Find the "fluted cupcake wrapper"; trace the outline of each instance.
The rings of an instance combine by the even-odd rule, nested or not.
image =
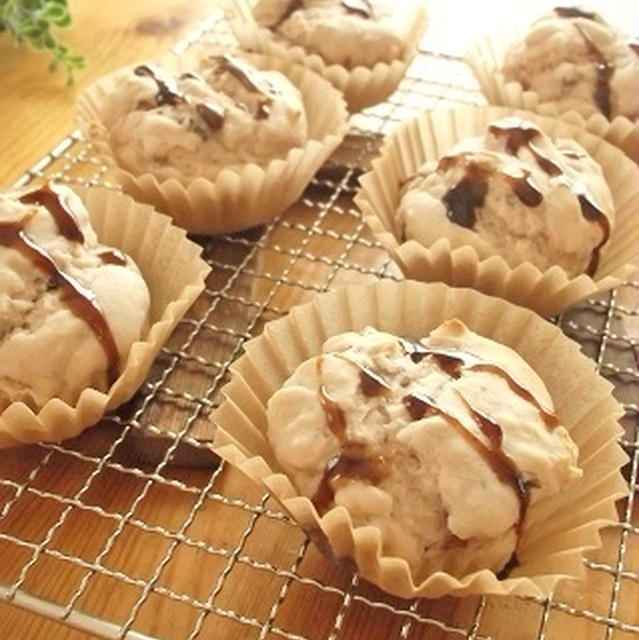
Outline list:
[[[339,559],[353,559],[361,576],[400,597],[487,594],[547,595],[562,577],[583,575],[582,552],[601,545],[599,530],[617,519],[614,501],[628,490],[618,470],[627,458],[616,441],[622,431],[616,419],[624,413],[611,394],[612,385],[596,374],[593,363],[560,330],[528,310],[468,289],[456,289],[445,285],[402,281],[348,287],[315,297],[312,302],[293,308],[286,317],[267,324],[262,335],[245,344],[245,355],[234,364],[232,381],[222,390],[226,401],[210,416],[216,427],[214,446],[220,455],[267,488],[293,518],[326,550]],[[518,565],[507,579],[498,579],[492,571],[483,570],[459,578],[439,571],[416,583],[405,559],[383,555],[379,530],[372,526],[354,527],[346,509],[336,506],[320,517],[309,499],[300,495],[291,481],[282,471],[267,440],[266,403],[303,361],[321,353],[323,342],[332,335],[369,326],[410,338],[421,338],[449,318],[459,318],[474,331],[509,346],[519,353],[541,377],[552,396],[558,417],[580,448],[579,463],[584,475],[557,494],[530,506],[517,549]]]
[[[185,232],[172,224],[170,218],[157,212],[150,206],[137,203],[130,197],[102,188],[73,187],[87,206],[91,222],[101,243],[118,248],[132,257],[138,266],[149,288],[151,305],[146,336],[132,345],[119,377],[105,393],[89,387],[83,391],[75,404],[71,405],[56,398],[50,400],[37,413],[21,402],[13,402],[0,415],[0,447],[43,441],[56,441],[75,436],[85,428],[96,423],[106,413],[129,399],[145,379],[156,356],[177,324],[204,288],[204,281],[211,269],[200,257],[201,247],[186,238]]]
[[[618,149],[601,138],[560,120],[525,111],[502,107],[463,107],[458,109],[423,112],[397,126],[382,147],[379,157],[372,162],[372,170],[360,178],[361,187],[354,200],[364,215],[364,219],[379,240],[392,255],[407,277],[423,281],[441,281],[454,286],[467,286],[530,308],[542,315],[553,315],[592,295],[618,285],[639,268],[639,227],[636,222],[636,208],[639,195],[639,168]],[[512,115],[532,120],[550,137],[575,139],[600,164],[613,196],[615,211],[615,221],[610,240],[592,277],[583,274],[572,278],[559,265],[543,271],[528,261],[512,268],[500,255],[480,256],[472,246],[453,246],[449,239],[432,234],[427,244],[403,239],[397,212],[399,207],[401,185],[425,162],[442,156],[458,141],[470,136],[483,135],[490,121]]]
[[[245,0],[229,0],[229,5],[234,17],[231,21],[231,27],[242,48],[249,51],[257,51],[301,65],[321,75],[343,94],[350,112],[356,112],[383,101],[396,90],[416,52],[419,39],[427,25],[427,14],[424,5],[419,5],[417,16],[402,58],[389,62],[379,62],[372,67],[356,66],[350,69],[338,64],[330,64],[317,54],[310,54],[301,46],[287,43],[285,40],[276,38],[270,30],[259,26],[253,18],[249,3]]]
[[[639,121],[634,122],[625,116],[618,116],[610,121],[600,113],[595,113],[587,117],[573,110],[564,112],[555,102],[541,102],[539,95],[534,91],[525,89],[518,81],[506,80],[502,72],[505,50],[514,37],[510,34],[483,38],[474,44],[465,54],[465,60],[471,68],[487,101],[493,105],[500,105],[532,111],[547,116],[555,117],[586,130],[601,137],[622,150],[635,162],[639,162]]]
[[[301,66],[282,60],[261,55],[253,55],[246,57],[259,68],[280,70],[301,92],[308,122],[308,140],[304,146],[290,149],[285,157],[273,159],[264,166],[249,162],[239,168],[225,168],[215,175],[186,178],[171,168],[161,174],[146,173],[135,175],[118,165],[116,150],[111,146],[109,129],[110,115],[105,108],[106,98],[122,77],[130,71],[130,66],[102,78],[86,89],[75,105],[75,117],[85,137],[110,168],[109,177],[122,185],[124,190],[136,199],[153,205],[159,210],[170,214],[178,225],[193,233],[214,234],[233,232],[264,223],[281,213],[299,198],[316,172],[341,142],[347,130],[347,114],[343,98],[327,81]],[[206,55],[206,48],[199,47],[178,57],[170,53],[158,59],[157,63],[166,68],[180,70],[192,69],[198,57]]]

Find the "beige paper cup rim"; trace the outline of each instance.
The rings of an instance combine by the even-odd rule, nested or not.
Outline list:
[[[319,54],[307,52],[302,46],[289,43],[282,39],[275,38],[270,30],[257,24],[246,0],[230,0],[230,8],[234,18],[230,22],[234,34],[244,49],[254,50],[299,64],[316,72],[326,79],[344,95],[349,111],[353,113],[374,105],[385,100],[398,86],[417,51],[417,44],[427,25],[427,11],[423,4],[416,4],[416,19],[403,56],[391,62],[378,62],[371,67],[360,65],[349,68],[339,64],[326,62]]]
[[[57,398],[52,398],[37,413],[21,402],[13,402],[0,415],[0,447],[43,441],[56,441],[75,436],[85,428],[98,422],[108,410],[112,410],[130,398],[144,381],[156,356],[177,324],[204,288],[204,281],[211,269],[200,257],[201,247],[186,238],[185,232],[172,224],[169,217],[158,213],[150,206],[137,203],[130,197],[99,187],[90,188],[73,186],[73,190],[82,198],[89,212],[91,221],[100,242],[118,248],[132,257],[140,269],[149,288],[151,301],[149,328],[144,338],[132,345],[118,379],[104,392],[91,388],[84,389],[73,406]]]
[[[471,68],[484,96],[490,104],[507,106],[536,112],[542,115],[555,117],[577,126],[603,138],[624,151],[634,162],[639,162],[639,120],[635,121],[620,115],[609,121],[602,113],[594,113],[587,117],[574,110],[562,110],[558,104],[553,102],[543,102],[535,91],[527,90],[516,80],[506,80],[502,71],[504,57],[507,46],[514,38],[512,32],[508,34],[497,34],[480,39],[466,51],[464,59]]]
[[[526,309],[469,289],[455,289],[442,284],[382,281],[371,285],[355,285],[317,296],[309,303],[294,308],[287,316],[267,324],[262,335],[245,344],[245,355],[232,365],[232,380],[223,388],[224,403],[209,416],[215,426],[214,451],[267,488],[293,518],[338,559],[351,558],[363,578],[400,597],[440,597],[444,595],[490,594],[539,596],[548,594],[562,577],[580,577],[583,572],[582,552],[601,546],[600,529],[617,520],[615,500],[628,492],[619,470],[628,458],[616,441],[622,430],[616,419],[624,413],[611,394],[612,385],[596,374],[593,362],[580,352],[579,345],[568,338],[556,327]],[[266,403],[303,361],[320,353],[325,340],[332,335],[369,326],[412,338],[423,337],[442,322],[455,316],[473,330],[513,348],[537,371],[551,393],[558,416],[580,448],[579,463],[584,475],[557,494],[531,505],[517,549],[520,564],[507,579],[498,579],[492,571],[482,570],[459,578],[443,572],[435,573],[416,584],[405,560],[382,555],[380,533],[371,526],[354,528],[344,507],[333,508],[320,518],[310,500],[300,495],[278,465],[265,434],[267,430]]]
[[[111,145],[108,124],[109,116],[104,107],[107,96],[118,80],[129,72],[133,65],[129,65],[99,79],[87,88],[78,99],[74,108],[75,119],[83,134],[96,152],[110,168],[110,176],[135,198],[153,205],[159,210],[170,214],[178,225],[193,233],[206,234],[231,233],[264,223],[278,215],[299,198],[315,173],[341,142],[347,131],[347,112],[343,97],[328,81],[302,66],[270,56],[240,52],[242,56],[264,69],[274,69],[283,73],[300,90],[306,111],[310,135],[304,146],[291,148],[283,158],[274,158],[264,165],[249,162],[237,168],[226,167],[214,175],[186,178],[170,167],[162,175],[150,173],[135,174],[119,166],[116,153]],[[151,61],[171,69],[184,69],[197,64],[197,59],[212,50],[213,46],[197,45],[181,55],[167,54]]]
[[[639,268],[639,227],[636,223],[636,205],[639,194],[639,168],[618,149],[595,135],[559,120],[534,113],[505,107],[461,107],[422,112],[398,125],[386,140],[370,171],[360,178],[360,189],[354,199],[364,216],[365,221],[381,243],[391,254],[407,277],[424,281],[442,281],[453,286],[472,287],[487,294],[501,297],[531,309],[544,316],[556,314],[590,296],[617,286]],[[593,277],[583,274],[571,278],[559,265],[543,271],[528,261],[512,267],[499,255],[480,257],[475,248],[467,245],[456,246],[447,238],[433,237],[428,247],[414,240],[402,240],[396,212],[399,206],[401,183],[426,161],[439,158],[456,142],[465,137],[483,134],[490,121],[512,115],[516,115],[533,121],[551,137],[572,138],[581,144],[601,166],[613,196],[616,218],[610,240]]]

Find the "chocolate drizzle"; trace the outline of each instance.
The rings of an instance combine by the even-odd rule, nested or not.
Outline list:
[[[285,10],[279,19],[274,23],[268,26],[271,29],[275,29],[281,25],[284,22],[290,18],[293,13],[304,8],[303,0],[291,0],[287,6]]]
[[[519,173],[513,173],[510,168],[500,170],[489,164],[482,159],[475,159],[467,153],[462,153],[452,156],[445,156],[439,160],[438,169],[444,171],[463,161],[465,168],[465,173],[462,179],[442,196],[442,201],[446,207],[448,217],[452,222],[464,227],[472,229],[476,222],[476,209],[481,208],[484,204],[488,188],[488,179],[495,171],[499,171],[521,202],[532,207],[540,205],[543,199],[542,194],[532,180],[529,171],[523,170]]]
[[[540,137],[540,130],[531,122],[516,118],[504,118],[489,124],[489,131],[494,135],[500,137],[505,137],[505,143],[507,152],[512,155],[516,155],[522,146],[526,146],[532,154],[537,164],[543,172],[551,176],[559,175],[563,172],[561,167],[539,149],[534,143],[536,138]]]
[[[80,243],[84,243],[84,237],[78,223],[72,208],[68,201],[68,196],[65,192],[60,190],[54,184],[46,184],[36,190],[23,194],[18,200],[24,204],[34,204],[42,206],[46,208],[54,219],[61,235],[73,242]]]
[[[155,69],[147,65],[140,65],[134,68],[134,73],[139,76],[143,76],[151,78],[156,84],[158,89],[155,100],[158,107],[165,104],[172,105],[183,104],[187,102],[185,97],[181,94],[172,78],[160,78]]]
[[[412,393],[403,398],[403,403],[413,420],[417,420],[434,413],[438,413],[445,416],[447,424],[451,425],[460,436],[478,453],[491,468],[501,482],[512,487],[518,497],[520,508],[517,529],[521,528],[529,504],[531,483],[526,482],[512,460],[501,448],[501,428],[481,414],[471,409],[471,414],[485,434],[487,430],[490,435],[486,434],[491,446],[487,446],[470,432],[464,426],[457,418],[437,404],[436,400],[423,393],[416,394]]]
[[[13,222],[0,222],[0,246],[12,248],[20,252],[38,268],[48,275],[50,288],[59,289],[61,299],[77,317],[86,323],[101,345],[106,355],[108,363],[108,376],[110,383],[117,378],[119,362],[119,355],[116,343],[97,299],[94,293],[71,276],[60,269],[50,254],[30,238],[24,231],[21,223]]]
[[[174,81],[170,78],[164,79],[159,77],[156,71],[147,65],[140,65],[134,69],[134,73],[139,76],[146,76],[152,78],[158,87],[158,92],[155,98],[155,106],[161,106],[166,104],[174,106],[181,105],[190,105],[189,101],[178,89]],[[197,113],[211,130],[214,131],[221,128],[224,124],[225,110],[223,106],[215,103],[209,99],[194,106]],[[190,79],[204,81],[199,75],[191,72],[186,72],[180,75],[180,79]],[[143,102],[137,107],[142,108],[152,108],[154,105],[148,105]]]
[[[602,233],[602,239],[593,249],[586,273],[592,275],[598,266],[600,250],[608,241],[610,234],[610,225],[607,217],[604,212],[595,202],[593,198],[584,185],[573,178],[564,171],[561,166],[547,156],[535,145],[535,141],[541,134],[540,130],[532,123],[516,118],[505,118],[490,124],[489,129],[493,135],[505,137],[506,150],[515,156],[522,146],[526,146],[533,155],[540,169],[551,176],[561,176],[567,185],[577,197],[583,217],[587,220],[595,222],[600,226]],[[581,156],[570,150],[560,151],[565,157],[577,159]]]
[[[372,456],[365,452],[359,451],[358,447],[352,447],[349,452],[347,447],[343,452],[331,458],[327,463],[320,483],[312,498],[313,503],[320,514],[324,513],[330,506],[334,499],[334,484],[341,479],[364,480],[377,484],[386,476],[389,470],[389,462],[382,456]]]
[[[400,338],[400,344],[405,354],[410,357],[413,362],[417,363],[427,356],[432,356],[442,369],[452,377],[459,377],[464,369],[471,370],[480,370],[489,372],[499,376],[506,381],[511,390],[536,407],[543,421],[550,430],[554,429],[558,424],[557,418],[549,408],[543,407],[531,393],[520,384],[507,372],[497,365],[488,363],[478,356],[469,352],[455,349],[440,347],[431,347],[419,342]]]
[[[553,11],[558,17],[565,18],[582,18],[593,21],[599,21],[597,14],[593,12],[585,11],[579,7],[571,6],[562,6],[556,7]]]
[[[196,111],[212,131],[219,129],[223,126],[225,117],[225,110],[223,106],[208,101],[196,105]]]
[[[342,7],[349,13],[355,14],[365,19],[370,19],[374,13],[368,0],[341,0]]]
[[[109,249],[100,252],[98,256],[104,264],[108,264],[122,266],[127,264],[127,259],[124,253],[116,249]]]
[[[373,397],[381,395],[390,389],[388,383],[380,376],[368,368],[365,367],[359,366],[360,389],[363,394],[368,397]]]
[[[614,64],[606,59],[604,55],[586,31],[580,25],[575,23],[574,25],[583,39],[589,54],[594,59],[597,76],[593,95],[593,99],[599,110],[607,119],[611,120],[611,110],[610,81],[615,70]]]
[[[636,40],[632,40],[628,41],[628,45],[631,50],[638,56],[639,56],[639,40],[634,39]]]
[[[345,415],[343,410],[339,405],[329,394],[324,384],[319,387],[319,396],[321,405],[326,417],[327,426],[341,444],[346,438],[346,430],[347,424]]]
[[[229,54],[224,54],[220,56],[211,56],[217,62],[221,70],[230,73],[239,80],[248,91],[254,93],[261,94],[264,99],[258,106],[255,116],[258,119],[266,119],[270,114],[270,109],[272,102],[272,98],[267,91],[264,90],[260,84],[259,79],[245,63],[236,57]]]

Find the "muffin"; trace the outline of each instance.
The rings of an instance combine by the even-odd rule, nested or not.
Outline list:
[[[86,138],[110,168],[108,176],[119,183],[128,194],[172,215],[176,223],[191,232],[211,234],[237,231],[269,221],[298,199],[315,173],[345,136],[347,114],[342,97],[323,78],[289,62],[201,45],[179,56],[167,55],[155,61],[124,68],[100,79],[85,91],[76,105],[76,117]]]
[[[268,439],[277,460],[303,496],[310,498],[320,516],[336,506],[346,508],[354,528],[370,526],[380,529],[383,555],[405,558],[416,581],[441,570],[458,577],[484,568],[498,572],[513,563],[518,536],[524,525],[528,506],[557,492],[581,474],[576,466],[577,448],[556,418],[551,398],[539,377],[515,351],[472,332],[459,320],[448,320],[422,340],[409,340],[373,329],[339,334],[326,340],[321,354],[302,363],[268,402]]]
[[[416,17],[416,4],[400,11],[398,6],[387,0],[259,0],[253,9],[253,14],[259,26],[270,29],[276,36],[292,44],[300,46],[310,53],[318,54],[327,64],[337,64],[349,68],[360,66],[371,67],[380,62],[389,63],[404,56],[410,41],[410,37]]]
[[[610,121],[620,115],[632,120],[639,118],[639,48],[636,41],[604,21],[599,14],[576,7],[559,7],[535,21],[524,38],[511,44],[505,53],[503,71],[506,81],[518,81],[525,90],[535,91],[541,102],[552,102],[562,111],[576,110],[586,117],[598,112]]]
[[[258,51],[297,62],[321,74],[343,93],[350,111],[357,111],[382,101],[396,89],[416,51],[418,40],[426,24],[426,13],[422,2],[415,0],[398,5],[386,0],[260,0],[252,6],[245,0],[234,0],[236,18],[231,24],[242,47],[250,51]]]
[[[639,195],[639,172],[636,165],[615,147],[600,138],[556,118],[548,118],[530,112],[496,107],[462,107],[425,111],[397,125],[385,141],[369,172],[360,177],[361,187],[354,199],[369,227],[407,277],[423,281],[442,281],[453,286],[470,287],[532,309],[542,315],[553,315],[594,294],[615,287],[639,267],[639,228],[636,224],[636,202]]]
[[[283,158],[291,148],[303,146],[307,139],[308,130],[303,102],[299,91],[278,71],[260,70],[233,54],[224,53],[203,58],[197,71],[177,72],[149,63],[139,65],[130,70],[107,98],[104,110],[111,115],[105,123],[110,130],[113,152],[119,164],[136,175],[149,171],[161,179],[178,176],[187,181],[200,177],[214,179],[223,168],[235,169],[249,162],[263,165],[275,158]]]
[[[596,375],[593,364],[558,328],[526,309],[472,290],[404,280],[345,287],[319,296],[266,325],[262,334],[245,345],[245,354],[234,363],[232,379],[221,392],[226,400],[211,414],[216,452],[263,485],[328,557],[357,568],[360,577],[401,598],[478,594],[539,595],[551,593],[562,577],[583,575],[583,550],[601,545],[598,529],[617,519],[614,500],[628,491],[618,469],[627,460],[618,444],[620,408],[611,395],[611,385]]]
[[[0,194],[0,373],[0,413],[13,402],[22,402],[33,410],[41,409],[52,397],[73,404],[86,387],[106,391],[119,376],[132,344],[140,339],[147,326],[150,303],[149,290],[136,264],[122,251],[99,243],[89,220],[89,214],[79,197],[67,187],[49,183],[32,190]]]
[[[490,122],[484,135],[461,140],[439,159],[424,163],[401,189],[398,215],[405,240],[413,239],[425,245],[430,244],[434,236],[448,237],[453,245],[471,245],[483,259],[498,253],[512,268],[528,260],[542,271],[558,265],[572,277],[584,272],[593,275],[609,240],[614,222],[613,199],[600,167],[577,142],[569,139],[551,139],[532,122],[518,117],[509,117]]]

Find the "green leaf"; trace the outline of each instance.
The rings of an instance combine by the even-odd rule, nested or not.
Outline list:
[[[36,49],[44,49],[49,51],[52,57],[49,70],[54,71],[62,64],[67,68],[68,82],[73,82],[73,69],[83,67],[86,61],[83,56],[70,53],[67,47],[61,44],[52,31],[52,27],[67,27],[72,23],[66,0],[0,0],[0,35],[3,30],[9,31],[16,43],[26,43]]]

